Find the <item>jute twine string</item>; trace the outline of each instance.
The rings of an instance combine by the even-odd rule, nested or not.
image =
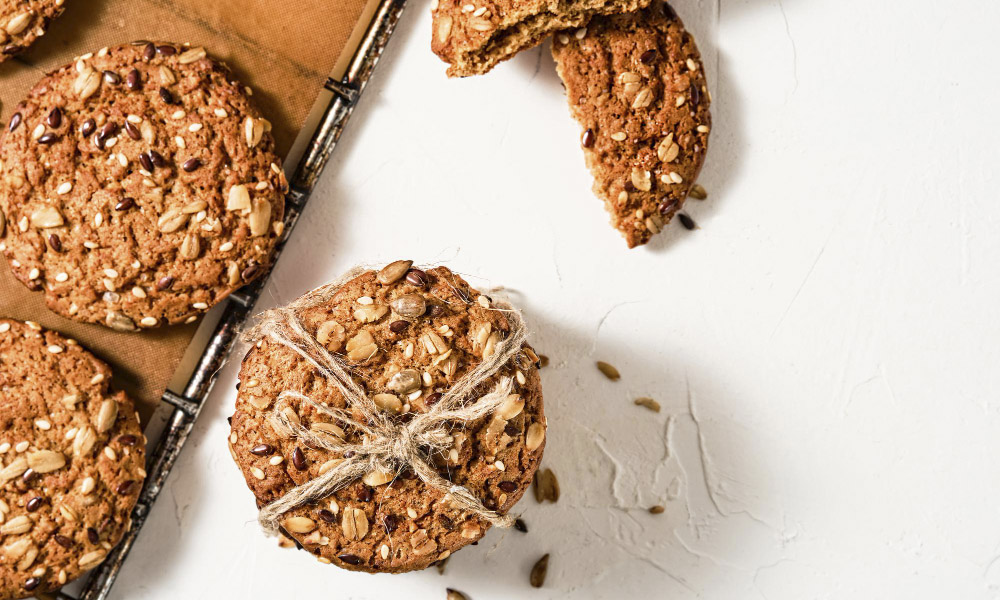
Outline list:
[[[344,284],[365,271],[364,267],[356,267],[335,281],[314,290],[288,305],[261,313],[256,326],[246,334],[246,342],[253,343],[267,337],[295,352],[315,367],[345,398],[347,410],[329,406],[294,390],[281,391],[265,417],[275,430],[294,436],[309,446],[350,456],[325,473],[291,490],[259,511],[258,522],[269,535],[277,535],[281,516],[296,507],[322,499],[371,471],[399,475],[407,466],[428,486],[443,493],[458,508],[474,514],[496,526],[510,527],[515,519],[488,509],[467,489],[441,477],[429,462],[432,454],[449,450],[451,443],[450,424],[474,421],[492,413],[504,403],[513,390],[512,378],[504,376],[487,392],[477,396],[478,389],[519,352],[526,339],[526,329],[520,313],[504,300],[494,300],[494,307],[505,312],[511,326],[508,336],[496,345],[495,352],[462,378],[425,413],[418,414],[407,422],[397,422],[377,407],[374,401],[353,378],[343,360],[331,353],[306,330],[299,317],[301,311],[330,301]],[[308,430],[288,417],[283,409],[294,401],[307,405],[362,434],[362,443],[351,443],[325,432]]]

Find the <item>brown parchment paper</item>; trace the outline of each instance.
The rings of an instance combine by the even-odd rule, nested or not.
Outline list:
[[[251,88],[258,107],[271,122],[280,154],[286,156],[327,79],[342,56],[352,55],[357,36],[351,33],[363,29],[371,13],[372,0],[66,0],[66,12],[52,23],[48,32],[24,53],[0,65],[0,117],[5,125],[16,105],[45,73],[72,61],[74,57],[112,45],[145,39],[204,46],[214,58],[223,60]],[[32,293],[13,278],[5,259],[0,261],[0,316],[33,321],[74,338],[112,366],[116,385],[136,399],[144,421],[152,414],[199,323],[134,333],[116,333],[102,326],[76,323],[47,311],[41,292]]]

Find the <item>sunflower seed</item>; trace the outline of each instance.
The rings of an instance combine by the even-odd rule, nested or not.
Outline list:
[[[117,418],[118,412],[118,406],[116,401],[112,399],[105,399],[102,403],[97,414],[94,419],[93,423],[95,428],[98,433],[104,433],[112,428]]]
[[[521,413],[525,404],[518,394],[510,394],[507,398],[496,410],[496,415],[504,420],[509,421]]]
[[[451,32],[453,21],[450,16],[445,15],[440,17],[437,28],[437,34],[438,42],[444,44],[448,39]]]
[[[297,516],[286,518],[284,525],[286,530],[292,533],[304,534],[309,533],[316,529],[317,526],[314,520],[307,517]]]
[[[185,237],[179,249],[179,257],[185,260],[194,260],[200,255],[200,238],[196,233],[190,232]]]
[[[534,451],[540,447],[545,438],[545,428],[541,423],[535,422],[528,427],[525,439],[525,447],[530,451]]]
[[[665,507],[661,505],[653,505],[655,506],[651,506],[648,510],[651,514],[661,514],[665,512]]]
[[[421,375],[419,371],[412,369],[404,369],[392,376],[386,385],[388,389],[398,394],[407,394],[421,387]]]
[[[226,209],[230,211],[242,211],[251,209],[251,200],[247,186],[243,184],[238,184],[230,188],[227,201]]]
[[[100,86],[101,82],[101,75],[96,71],[88,67],[80,73],[74,83],[73,88],[76,93],[81,100],[85,100],[96,93]]]
[[[531,586],[535,588],[539,588],[543,586],[548,571],[549,555],[547,552],[534,565],[531,570],[529,580]]]
[[[85,457],[91,452],[96,442],[97,437],[96,433],[91,427],[87,426],[78,430],[75,436],[72,446],[74,456]]]
[[[621,377],[620,373],[615,367],[608,363],[603,361],[597,361],[596,365],[602,374],[606,376],[609,380],[614,381],[618,381]]]
[[[678,213],[678,218],[684,228],[688,230],[693,230],[697,228],[697,224],[695,222],[691,217],[684,213]]]
[[[20,515],[13,518],[0,525],[0,534],[5,535],[17,535],[25,533],[31,530],[33,523],[30,518],[24,515]]]
[[[202,47],[196,47],[185,51],[177,57],[178,62],[183,65],[189,64],[206,57],[206,50]]]
[[[708,198],[708,194],[704,187],[699,184],[694,184],[689,192],[689,196],[698,200],[704,200]]]
[[[640,109],[648,107],[652,103],[653,97],[652,91],[648,86],[640,90],[632,102],[632,109]]]
[[[44,206],[32,212],[30,216],[30,221],[31,225],[37,228],[50,228],[62,226],[64,224],[64,220],[61,214],[57,208],[50,206]]]
[[[651,176],[650,171],[636,168],[633,168],[631,175],[631,182],[639,191],[651,191]]]
[[[83,555],[78,562],[79,566],[84,570],[88,570],[92,569],[101,563],[104,559],[106,555],[106,550],[96,550]]]
[[[405,276],[407,272],[413,264],[411,260],[397,260],[387,265],[380,270],[377,275],[377,280],[383,285],[388,285],[393,283]]]
[[[381,470],[377,470],[366,473],[361,480],[367,485],[371,487],[375,487],[386,484],[393,480],[394,476],[394,473]]]
[[[534,494],[536,501],[540,503],[548,500],[554,503],[558,501],[560,490],[558,480],[550,468],[536,470],[534,481]]]
[[[405,294],[393,300],[390,304],[393,310],[400,316],[407,319],[414,319],[420,317],[426,310],[426,302],[423,296],[419,294]]]
[[[66,462],[65,456],[60,452],[48,450],[40,450],[27,455],[28,466],[35,472],[43,474],[55,471],[65,466]]]
[[[32,17],[32,13],[29,10],[16,15],[8,21],[4,28],[7,34],[13,36],[18,34],[25,30],[28,26]]]
[[[164,233],[171,233],[177,231],[186,224],[189,218],[188,214],[184,213],[182,209],[178,208],[170,208],[161,215],[156,223],[159,230]]]
[[[377,394],[372,397],[373,402],[380,410],[394,414],[402,413],[402,403],[398,397],[393,394]]]
[[[647,397],[641,397],[634,400],[634,404],[638,406],[642,406],[652,411],[656,412],[660,412],[661,408],[660,404],[651,398]]]
[[[468,600],[467,596],[461,592],[450,588],[446,588],[446,600]]]
[[[364,539],[369,530],[369,522],[364,511],[353,507],[344,507],[341,523],[341,527],[344,535],[348,540],[358,541]]]
[[[256,237],[261,236],[267,233],[271,220],[271,205],[266,199],[260,198],[255,198],[252,203],[252,209],[249,218],[249,225],[252,236]]]

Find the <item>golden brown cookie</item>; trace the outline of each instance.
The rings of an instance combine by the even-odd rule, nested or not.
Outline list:
[[[367,271],[347,282],[329,302],[303,311],[302,321],[306,330],[347,365],[353,378],[395,422],[404,425],[436,404],[447,391],[492,353],[512,328],[509,314],[494,308],[491,300],[444,267],[420,270],[407,261],[397,261],[378,271]],[[482,537],[490,525],[479,516],[457,508],[441,491],[431,488],[401,464],[395,473],[369,473],[316,502],[291,510],[282,516],[283,532],[321,560],[352,570],[395,573],[425,568]],[[272,425],[266,416],[281,392],[292,390],[331,407],[347,408],[341,392],[310,363],[289,348],[266,336],[251,348],[242,363],[236,411],[231,420],[230,449],[260,507],[268,504],[339,464],[346,455],[312,447]],[[512,381],[514,394],[498,410],[472,422],[451,422],[449,447],[427,458],[441,476],[468,489],[486,508],[505,515],[527,490],[544,450],[545,424],[537,357],[528,344],[477,389],[490,390],[502,377]],[[315,407],[298,401],[289,404],[294,420],[307,429],[360,443],[360,432],[317,411]]]
[[[584,130],[581,139],[587,164],[594,176],[594,193],[604,201],[613,225],[621,232],[630,248],[647,243],[681,208],[704,163],[711,123],[710,98],[701,59],[694,40],[669,5],[658,2],[637,13],[594,18],[584,32],[565,31],[554,38],[552,49],[559,74],[566,88],[571,111]]]
[[[23,50],[44,34],[50,20],[60,15],[64,8],[64,0],[0,0],[0,63]]]
[[[145,479],[144,463],[145,438],[131,400],[123,393],[110,389],[111,369],[73,341],[32,323],[0,319],[0,544],[0,599],[20,598],[57,588],[99,564],[131,525],[130,515]]]
[[[547,36],[562,29],[583,27],[595,15],[630,12],[648,5],[650,0],[435,0],[432,6],[432,50],[449,65],[448,76],[461,77],[486,73],[501,61],[507,60],[520,51],[536,46]]]
[[[225,67],[207,57],[203,48],[141,42],[91,53],[44,77],[14,112],[0,144],[0,206],[6,218],[5,237],[0,242],[15,276],[32,290],[43,290],[49,309],[75,320],[100,323],[121,331],[189,321],[265,271],[282,228],[285,182],[268,124],[251,104],[246,90]]]

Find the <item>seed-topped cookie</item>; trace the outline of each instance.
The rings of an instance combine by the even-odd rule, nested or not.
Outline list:
[[[557,2],[549,0],[434,0],[432,7],[432,50],[449,65],[448,76],[461,77],[486,73],[500,62],[509,59],[519,52],[536,46],[549,35],[562,29],[584,27],[593,15],[629,12],[647,6],[650,0],[574,0]]]
[[[145,475],[144,466],[145,439],[130,398],[110,388],[111,369],[76,343],[36,324],[0,319],[0,535],[0,599],[20,598],[57,588],[100,563],[131,525],[130,514],[140,492]]]
[[[23,50],[44,34],[50,20],[61,14],[64,8],[64,0],[0,0],[0,63]]]
[[[2,246],[15,276],[31,289],[44,291],[48,308],[69,318],[129,330],[189,321],[265,271],[283,226],[284,191],[287,187],[267,121],[250,103],[247,91],[225,67],[207,57],[204,49],[144,42],[89,53],[43,78],[14,110],[0,146],[0,205],[7,221]]]
[[[524,341],[525,330],[519,314],[507,304],[478,292],[447,268],[417,269],[408,261],[397,261],[381,269],[352,273],[339,282],[320,288],[285,308],[265,313],[250,338],[254,343],[243,362],[235,413],[231,421],[230,449],[258,503],[264,528],[286,534],[321,561],[353,570],[373,572],[402,572],[427,567],[482,537],[491,524],[510,525],[514,520],[506,514],[527,490],[544,451],[545,423],[536,354]]]
[[[614,226],[621,231],[630,248],[647,243],[681,208],[702,167],[711,125],[709,92],[696,43],[669,5],[658,1],[647,9],[631,14],[593,18],[585,32],[566,31],[556,36],[552,48],[559,74],[566,88],[571,111],[584,130],[581,140],[587,163],[594,176],[594,192],[604,201]]]

